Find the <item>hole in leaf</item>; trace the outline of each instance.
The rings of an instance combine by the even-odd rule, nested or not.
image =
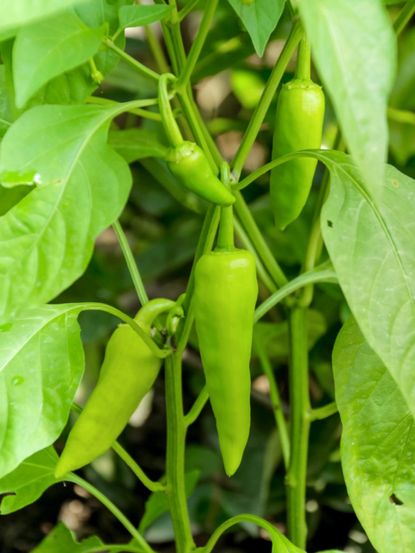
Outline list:
[[[402,506],[403,504],[403,502],[393,493],[389,498],[390,502],[398,506]]]
[[[331,220],[327,220],[327,223],[328,227],[333,228],[334,225],[332,221]]]

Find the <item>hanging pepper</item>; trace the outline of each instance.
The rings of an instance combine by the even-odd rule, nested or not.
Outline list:
[[[218,243],[215,250],[202,256],[196,265],[195,274],[194,313],[201,356],[210,400],[216,421],[220,447],[226,473],[230,476],[234,474],[240,464],[249,435],[250,423],[250,362],[255,304],[257,299],[258,289],[254,256],[249,251],[233,248],[232,208],[223,208]]]
[[[120,324],[113,333],[108,342],[98,382],[70,433],[55,470],[55,477],[60,478],[69,472],[85,466],[109,449],[127,424],[131,416],[143,398],[152,387],[161,367],[161,360],[153,354],[141,337],[128,324]],[[153,321],[160,315],[174,307],[176,303],[168,299],[155,299],[144,305],[134,319],[145,331],[149,332]]]
[[[278,98],[273,143],[272,159],[300,150],[320,148],[321,144],[325,106],[325,99],[322,89],[309,78],[309,52],[304,53],[305,47],[303,43],[303,54],[300,48],[300,60],[296,78],[283,85]],[[271,172],[270,183],[271,203],[277,226],[283,229],[300,215],[309,195],[317,162],[314,158],[298,157],[274,168]],[[306,58],[306,62],[302,60],[301,56]]]
[[[166,156],[166,161],[170,170],[186,188],[203,198],[215,204],[226,206],[234,203],[235,199],[231,192],[218,178],[213,171],[203,150],[194,142],[184,141],[171,109],[167,87],[170,80],[174,80],[174,75],[164,74],[159,78],[159,92],[158,96],[160,113],[165,131],[172,145]]]

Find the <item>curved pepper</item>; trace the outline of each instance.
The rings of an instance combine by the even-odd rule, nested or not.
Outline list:
[[[325,100],[322,88],[308,79],[294,79],[282,87],[278,100],[272,154],[273,159],[286,154],[305,149],[319,149],[321,145],[325,106]],[[298,157],[274,168],[271,172],[270,187],[272,207],[277,225],[282,229],[297,218],[301,212],[307,200],[310,191],[317,162],[315,159]]]
[[[152,387],[161,367],[161,360],[154,355],[146,344],[128,324],[120,324],[113,333],[108,341],[99,379],[84,408],[70,432],[66,444],[55,469],[55,477],[60,478],[69,472],[88,464],[109,449],[127,424],[131,416],[143,398]],[[134,320],[149,333],[152,322],[161,314],[171,309],[176,304],[170,299],[155,299],[145,304],[138,313]]]
[[[201,356],[210,400],[215,417],[221,451],[226,472],[230,477],[239,467],[249,434],[250,424],[250,362],[255,305],[258,291],[254,256],[248,251],[236,249],[216,250],[201,257],[196,266],[195,273],[194,312]]]

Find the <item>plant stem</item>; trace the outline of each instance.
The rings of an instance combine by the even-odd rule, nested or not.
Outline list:
[[[269,384],[271,401],[275,420],[278,432],[285,467],[288,471],[290,451],[290,444],[286,419],[283,412],[281,399],[278,388],[273,369],[264,346],[258,338],[255,342],[255,346],[262,369],[267,378]]]
[[[159,113],[154,112],[138,108],[127,110],[127,112],[138,116],[144,118],[157,121],[161,121],[161,117]],[[113,106],[120,103],[115,101],[105,98],[94,96],[90,96],[87,100],[87,104],[94,104],[108,106]]]
[[[128,269],[141,305],[143,305],[149,301],[143,282],[126,235],[119,221],[117,221],[113,224],[113,228],[119,242],[120,247],[124,256]]]
[[[154,551],[144,539],[138,531],[119,509],[101,492],[91,484],[82,478],[72,473],[69,476],[66,480],[80,486],[101,502],[118,520],[138,543],[144,553],[155,553]]]
[[[290,366],[290,404],[291,414],[290,437],[291,450],[289,468],[286,478],[287,494],[287,512],[288,534],[291,541],[301,549],[305,549],[307,533],[306,516],[306,490],[308,447],[310,424],[310,409],[308,363],[307,314],[307,309],[295,306],[290,312],[289,324],[290,334],[291,361]]]
[[[267,270],[277,286],[280,287],[287,283],[287,279],[281,268],[276,260],[257,226],[253,217],[240,192],[235,193],[236,200],[234,206],[239,219],[253,244],[259,256]]]
[[[311,421],[319,420],[323,420],[337,413],[338,411],[337,405],[334,401],[330,403],[328,403],[328,404],[318,408],[312,409],[310,415]]]
[[[233,214],[233,210],[231,206],[227,207],[221,207],[221,216],[218,235],[217,240],[217,248],[222,249],[232,249],[234,246],[234,233]]]
[[[175,81],[175,78],[172,74],[166,73],[160,76],[158,90],[159,108],[164,130],[170,142],[174,146],[180,146],[183,142],[183,138],[180,130],[178,126],[170,104],[168,89],[168,85],[169,81]]]
[[[104,45],[114,52],[122,59],[127,63],[136,69],[142,75],[151,79],[158,81],[160,75],[156,72],[152,70],[116,46],[113,41],[109,38],[104,38],[103,41]]]
[[[181,354],[175,353],[166,360],[165,371],[166,407],[167,429],[167,449],[166,472],[167,480],[166,489],[175,536],[177,553],[188,553],[195,547],[191,531],[186,495],[185,480],[185,448],[186,430],[183,411],[182,384],[182,375]]]
[[[178,88],[187,86],[190,81],[191,75],[195,67],[203,47],[218,5],[218,0],[208,0],[205,3],[205,7],[203,17],[198,31],[189,53],[185,64],[178,81]]]
[[[286,68],[301,38],[303,32],[300,23],[296,22],[289,36],[282,52],[270,76],[259,103],[253,114],[239,148],[233,162],[233,170],[234,174],[238,180],[250,151],[255,141],[264,119],[277,90]]]
[[[401,11],[394,22],[394,28],[397,35],[399,36],[411,19],[415,12],[415,0],[408,0],[404,7],[403,7]]]
[[[187,4],[178,12],[180,22],[195,8],[200,1],[201,0],[188,0]]]
[[[186,429],[195,422],[199,416],[203,409],[209,399],[209,395],[206,386],[205,386],[200,393],[189,411],[184,418]]]
[[[297,79],[305,80],[309,80],[311,72],[311,53],[310,44],[307,38],[304,35],[299,45],[297,63],[295,75]]]
[[[131,470],[142,484],[149,490],[152,492],[165,491],[165,487],[162,483],[151,480],[145,473],[138,464],[118,442],[114,442],[112,446],[113,451],[118,455]]]

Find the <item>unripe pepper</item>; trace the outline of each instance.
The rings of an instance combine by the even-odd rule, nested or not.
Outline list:
[[[258,289],[254,256],[248,251],[224,246],[219,242],[219,247],[210,253],[203,255],[197,263],[195,271],[195,287],[193,304],[196,328],[209,397],[215,418],[219,437],[219,442],[226,473],[231,476],[239,467],[249,434],[250,424],[250,362],[255,304],[257,299]]]
[[[320,148],[321,144],[325,105],[325,99],[321,87],[314,83],[309,79],[300,79],[296,78],[282,86],[278,99],[273,144],[272,159],[300,150]],[[270,185],[271,201],[273,211],[277,225],[282,229],[297,218],[301,212],[307,200],[310,191],[317,162],[315,159],[298,157],[274,168],[271,172]]]
[[[178,179],[182,185],[204,199],[217,205],[226,206],[233,204],[235,199],[230,190],[221,182],[212,169],[204,152],[195,142],[184,141],[171,109],[168,91],[168,82],[175,79],[174,75],[164,74],[159,78],[158,102],[163,125],[167,136],[172,145],[167,154],[166,161],[170,170]]]
[[[161,367],[161,359],[155,356],[141,337],[128,324],[120,324],[113,333],[108,341],[99,379],[84,408],[70,432],[65,446],[55,470],[55,477],[60,478],[69,472],[85,466],[109,449],[127,424],[131,416],[143,398],[152,387]],[[171,309],[176,304],[170,299],[156,299],[146,303],[134,319],[143,329],[149,332],[151,324],[158,315]]]

